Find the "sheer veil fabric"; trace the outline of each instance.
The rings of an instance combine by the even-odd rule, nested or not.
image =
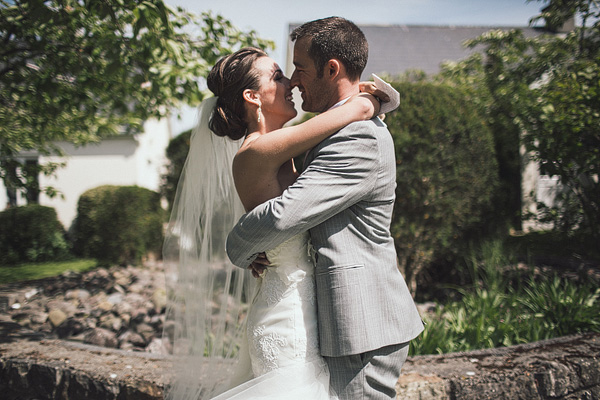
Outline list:
[[[171,385],[167,390],[165,398],[175,400],[208,399],[241,382],[248,380],[247,376],[233,376],[234,371],[249,371],[250,368],[239,368],[239,355],[247,352],[239,346],[245,346],[244,327],[245,304],[253,293],[255,283],[250,273],[234,266],[230,263],[224,248],[227,235],[244,211],[235,189],[231,169],[232,161],[242,142],[216,136],[209,130],[208,123],[216,102],[214,97],[203,101],[199,111],[198,123],[191,136],[189,152],[180,178],[169,223],[166,231],[163,253],[169,300],[164,335],[173,346],[173,375],[170,379]]]

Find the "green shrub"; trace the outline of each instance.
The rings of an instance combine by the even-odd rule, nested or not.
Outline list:
[[[394,213],[391,229],[395,240],[400,266],[411,289],[415,294],[417,276],[430,266],[433,260],[456,251],[460,245],[481,237],[486,231],[486,217],[491,209],[491,201],[498,178],[492,133],[485,124],[480,112],[466,91],[448,86],[424,82],[414,83],[393,83],[402,96],[402,103],[399,109],[387,115],[385,120],[394,139],[397,161],[397,186]]]
[[[67,259],[69,255],[69,247],[62,224],[58,221],[56,211],[52,208],[35,204],[26,206],[10,208],[0,213],[0,265],[11,265],[32,262],[55,261]]]
[[[144,188],[133,186],[107,186],[98,187],[87,191],[80,198],[78,204],[78,213],[73,226],[73,232],[74,250],[77,255],[88,258],[94,258],[105,264],[115,263],[122,265],[139,263],[146,254],[151,253],[160,254],[163,239],[162,226],[164,219],[164,211],[161,207],[159,194]]]
[[[559,276],[555,272],[543,273],[537,269],[523,270],[505,252],[500,242],[483,244],[480,254],[473,254],[466,261],[466,266],[472,277],[473,284],[463,287],[454,287],[459,296],[459,300],[446,303],[433,314],[423,316],[426,323],[424,332],[416,339],[411,342],[411,355],[436,354],[508,346],[553,338],[573,334],[589,332],[600,332],[598,317],[600,313],[600,290],[597,279],[592,279],[588,276],[576,279],[570,276]]]
[[[166,155],[169,160],[166,174],[162,176],[162,181],[160,191],[163,196],[167,199],[169,214],[172,209],[172,204],[176,193],[177,185],[188,154],[190,143],[192,130],[189,130],[182,133],[171,140],[166,150]]]

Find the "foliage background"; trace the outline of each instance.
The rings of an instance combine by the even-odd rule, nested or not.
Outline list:
[[[0,213],[0,265],[11,265],[29,262],[41,262],[53,260],[64,260],[70,257],[70,244],[65,236],[66,232],[62,225],[58,220],[56,211],[52,208],[34,204],[20,207],[10,208]]]
[[[134,265],[141,264],[142,258],[151,253],[160,256],[163,240],[163,223],[165,219],[164,211],[161,207],[160,194],[144,188],[133,186],[117,186],[105,185],[85,192],[79,199],[77,216],[73,224],[71,235],[73,240],[75,254],[84,258],[95,258],[102,264]]]
[[[171,212],[177,188],[178,182],[188,154],[190,143],[192,130],[187,130],[171,140],[166,150],[166,155],[168,159],[167,169],[166,173],[162,176],[162,180],[160,190],[161,195],[164,196],[168,203],[168,215]]]
[[[473,102],[469,93],[458,88],[426,82],[406,83],[394,83],[395,88],[402,94],[403,101],[399,109],[385,116],[385,122],[393,136],[396,150],[397,168],[397,185],[392,230],[398,254],[400,267],[413,293],[416,292],[418,275],[424,272],[434,259],[452,254],[457,256],[466,244],[476,240],[489,231],[486,222],[490,220],[491,202],[498,183],[498,172],[492,134],[478,108]]]
[[[52,143],[64,140],[79,145],[97,141],[109,135],[139,132],[145,119],[164,117],[180,104],[197,105],[203,98],[201,79],[218,58],[242,46],[272,47],[273,43],[257,37],[254,31],[240,32],[226,19],[205,12],[199,16],[180,9],[172,9],[161,0],[82,0],[48,0],[0,0],[0,121],[0,176],[8,188],[28,188],[28,182],[19,153],[30,149],[43,154],[62,152]],[[59,165],[41,165],[36,172],[52,173]],[[50,195],[56,195],[52,188],[40,188]]]

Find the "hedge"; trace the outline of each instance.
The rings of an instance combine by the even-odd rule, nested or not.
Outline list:
[[[456,252],[467,244],[484,236],[490,230],[488,224],[492,209],[492,198],[498,183],[498,173],[492,133],[481,114],[467,93],[457,88],[425,82],[413,83],[393,83],[402,96],[402,104],[397,110],[387,115],[385,121],[394,139],[397,162],[397,187],[393,221],[391,228],[395,241],[401,267],[412,291],[416,292],[417,277],[431,266],[433,260],[446,254]]]
[[[162,229],[164,218],[164,211],[161,207],[159,194],[150,190],[135,186],[117,186],[105,185],[86,191],[79,199],[76,219],[73,225],[72,233],[74,244],[74,251],[78,256],[97,259],[100,263],[125,265],[132,264],[139,264],[148,253],[160,254],[163,238]]]
[[[54,208],[33,204],[25,206],[10,208],[0,213],[0,265],[11,265],[34,262],[59,261],[69,258],[70,253],[63,226],[58,220]]]

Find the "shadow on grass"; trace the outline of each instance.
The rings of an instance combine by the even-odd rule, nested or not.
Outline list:
[[[519,261],[532,265],[541,265],[553,267],[559,272],[562,270],[591,269],[600,269],[600,244],[595,242],[593,238],[585,236],[571,236],[558,232],[549,231],[547,232],[535,232],[519,235],[513,235],[507,238],[506,247],[517,257]]]
[[[35,332],[24,327],[15,322],[7,321],[0,321],[0,343],[10,343],[19,340],[24,340],[37,341],[41,340],[45,337],[43,333]]]

